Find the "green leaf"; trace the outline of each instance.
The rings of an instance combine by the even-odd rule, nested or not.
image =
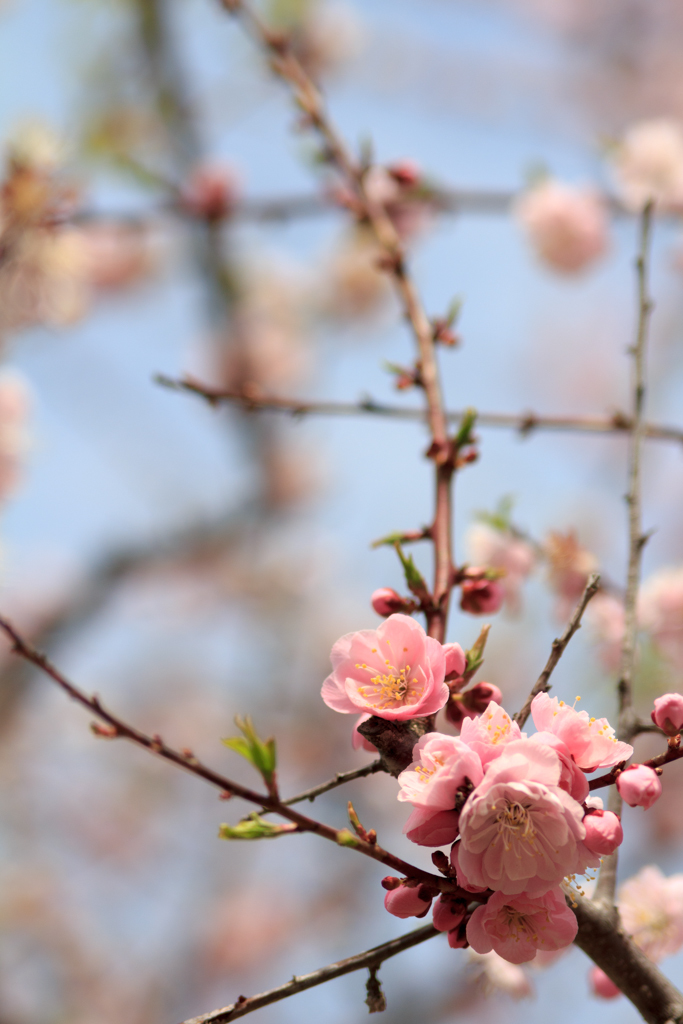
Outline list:
[[[464,412],[457,435],[456,435],[454,443],[456,450],[464,446],[464,445],[472,443],[472,432],[478,415],[476,410],[472,408],[468,408]]]
[[[385,536],[373,542],[371,546],[373,549],[384,545],[395,546],[401,543],[403,536],[399,531]]]
[[[359,846],[359,840],[353,835],[349,829],[344,828],[338,831],[337,836],[337,843],[341,846],[354,848]]]
[[[469,678],[476,672],[483,662],[484,658],[484,652],[490,629],[490,624],[485,624],[482,628],[475,644],[466,652],[466,664],[465,677]]]
[[[403,551],[399,542],[395,540],[394,545],[402,564],[407,585],[412,592],[418,596],[424,595],[428,590],[426,582],[414,563],[412,555],[406,556]]]
[[[255,812],[234,826],[222,823],[219,828],[219,838],[234,840],[251,840],[265,838],[273,838],[283,834],[295,832],[299,829],[295,824],[277,825],[263,819]]]
[[[452,301],[447,312],[445,319],[446,324],[451,327],[458,321],[462,306],[462,299],[456,297]]]
[[[514,504],[514,498],[510,495],[504,495],[500,500],[496,509],[493,513],[482,511],[476,512],[476,517],[480,522],[484,522],[500,532],[509,532],[511,529],[511,517]]]
[[[258,770],[269,788],[273,786],[276,766],[276,746],[273,737],[263,742],[255,731],[251,717],[247,716],[243,719],[239,716],[235,716],[235,723],[242,733],[243,737],[226,738],[222,740],[225,745],[245,758]]]

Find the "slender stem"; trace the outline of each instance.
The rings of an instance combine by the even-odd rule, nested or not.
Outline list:
[[[363,767],[358,769],[336,774],[333,779],[302,792],[282,802],[284,806],[289,806],[308,799],[311,803],[317,797],[346,783],[383,770],[382,762],[378,759]]]
[[[584,591],[561,638],[553,640],[551,653],[543,670],[531,691],[522,709],[512,717],[522,728],[529,717],[532,702],[535,696],[550,689],[549,681],[550,677],[571,639],[580,627],[583,614],[589,602],[599,589],[601,577],[597,574],[592,574],[589,578]]]
[[[628,476],[629,484],[626,500],[628,508],[629,543],[626,590],[624,603],[625,621],[618,686],[619,710],[617,732],[620,739],[628,740],[632,739],[635,720],[633,709],[633,683],[636,653],[637,629],[637,602],[643,548],[648,537],[642,534],[642,515],[641,506],[642,478],[641,461],[645,425],[643,417],[646,385],[646,350],[650,317],[653,305],[649,292],[648,279],[653,203],[648,201],[643,210],[640,222],[639,246],[636,261],[638,307],[636,339],[631,352],[633,359],[633,391]],[[618,861],[618,850],[603,859],[593,899],[610,907],[614,906]],[[611,790],[608,804],[609,810],[620,815],[622,808],[622,799],[616,786]]]
[[[270,1004],[349,973],[366,968],[378,969],[384,961],[414,946],[440,934],[432,925],[426,925],[398,938],[341,961],[329,965],[307,974],[293,977],[291,981],[267,992],[247,998],[241,997],[234,1004],[187,1020],[183,1024],[225,1024],[239,1017]]]
[[[258,793],[218,773],[202,763],[188,750],[179,751],[169,747],[157,734],[150,737],[105,708],[97,696],[89,696],[71,682],[39,651],[24,639],[9,621],[0,616],[0,629],[12,640],[14,652],[36,666],[48,676],[72,698],[87,709],[107,726],[107,730],[95,729],[98,734],[111,739],[123,738],[147,750],[153,754],[205,780],[229,796],[236,796],[268,811],[276,813],[297,825],[298,831],[316,834],[338,845],[348,846],[408,877],[417,879],[428,884],[436,890],[463,893],[452,881],[422,870],[386,851],[379,846],[354,836],[346,829],[339,830],[310,818],[293,809],[274,795]],[[478,898],[466,893],[470,900]]]
[[[335,416],[351,416],[366,415],[424,422],[427,414],[422,409],[378,402],[369,397],[356,402],[304,400],[265,394],[256,388],[228,389],[214,388],[188,377],[178,380],[158,373],[154,378],[157,383],[165,387],[198,395],[213,405],[234,404],[248,411],[275,411],[298,418],[310,415]],[[537,430],[598,434],[631,433],[632,420],[620,411],[609,416],[547,416],[529,412],[517,414],[477,412],[477,426],[511,428],[526,436]],[[644,436],[649,439],[666,440],[683,444],[683,429],[670,426],[644,424]],[[445,414],[448,423],[460,423],[465,415],[465,411],[447,410]]]

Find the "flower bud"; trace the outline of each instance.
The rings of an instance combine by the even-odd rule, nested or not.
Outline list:
[[[586,832],[584,842],[590,851],[601,856],[611,855],[621,844],[623,840],[623,832],[619,816],[609,811],[595,810],[584,817],[583,822]]]
[[[455,949],[462,948],[466,948],[469,944],[466,934],[466,922],[464,919],[459,925],[448,933],[448,943],[450,947]]]
[[[651,714],[653,722],[669,736],[673,736],[681,732],[683,728],[683,695],[676,693],[668,693],[654,700],[654,710]]]
[[[622,994],[620,989],[614,983],[599,967],[595,966],[589,971],[589,980],[591,989],[593,994],[601,998],[606,999],[614,998]]]
[[[421,170],[417,163],[409,159],[405,159],[395,162],[386,168],[391,177],[400,185],[406,187],[412,187],[418,184],[421,178]]]
[[[385,897],[384,904],[388,912],[400,918],[417,917],[422,917],[426,915],[431,905],[431,897],[424,898],[421,894],[424,888],[419,884],[415,887],[401,883],[398,887],[388,891]]]
[[[371,597],[371,603],[374,610],[380,616],[387,617],[395,613],[409,613],[414,610],[415,604],[412,600],[404,598],[391,588],[385,587],[374,591]]]
[[[181,192],[181,203],[186,210],[195,216],[214,221],[224,218],[236,204],[239,188],[235,172],[231,167],[209,164],[199,164],[191,173]]]
[[[455,928],[457,928],[464,918],[467,910],[467,904],[462,900],[454,900],[442,894],[434,904],[433,911],[433,923],[435,928],[441,932],[449,932]]]
[[[629,767],[618,776],[616,783],[619,792],[627,804],[632,807],[641,806],[647,809],[653,805],[662,793],[661,781],[653,768],[640,764]]]
[[[491,700],[499,704],[503,701],[500,689],[493,684],[483,681],[462,693],[451,693],[446,709],[446,716],[455,726],[459,727],[464,719],[477,717],[485,711]]]
[[[489,614],[498,611],[503,603],[504,593],[502,585],[496,580],[480,579],[476,580],[466,579],[461,586],[462,592],[460,606],[461,610],[475,614]]]

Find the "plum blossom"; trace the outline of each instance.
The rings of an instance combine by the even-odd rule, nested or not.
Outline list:
[[[557,616],[561,619],[567,619],[585,588],[589,575],[597,569],[598,563],[594,555],[579,542],[575,531],[571,530],[566,533],[551,532],[544,543],[544,551],[548,564],[548,572],[549,584],[558,597]]]
[[[502,753],[505,745],[522,738],[522,734],[517,724],[510,717],[504,709],[492,700],[483,714],[475,718],[467,718],[463,721],[460,739],[479,755],[482,765],[485,767]]]
[[[371,596],[371,603],[374,611],[379,615],[383,617],[387,617],[394,613],[410,612],[417,607],[415,602],[410,599],[404,598],[392,588],[384,587],[376,589]]]
[[[461,585],[461,595],[460,608],[464,611],[474,614],[492,614],[498,611],[502,605],[505,596],[503,588],[499,581],[485,578],[465,579]],[[470,569],[469,572],[485,572],[483,569]]]
[[[683,131],[677,122],[663,118],[636,123],[627,131],[613,153],[613,169],[619,191],[624,204],[634,212],[641,210],[648,201],[653,200],[659,208],[678,209],[683,205]]]
[[[500,530],[484,522],[477,522],[468,530],[465,541],[469,561],[474,564],[501,571],[505,574],[498,581],[503,590],[505,604],[513,612],[518,612],[520,605],[520,592],[522,584],[533,568],[535,560],[534,550],[528,542],[518,537],[510,530]]]
[[[437,846],[452,842],[456,838],[459,814],[456,804],[459,788],[466,787],[465,797],[471,788],[478,785],[484,776],[479,756],[458,738],[440,733],[429,733],[419,739],[413,751],[415,761],[397,777],[401,789],[397,800],[411,803],[415,808],[405,825],[404,831],[409,838],[420,845]]]
[[[438,898],[433,906],[433,922],[434,926],[438,931],[445,932],[449,932],[458,927],[465,917],[467,910],[467,905],[463,900],[450,898],[442,894]]]
[[[600,591],[591,601],[585,612],[585,619],[590,628],[597,643],[600,660],[608,670],[613,671],[617,669],[620,663],[625,626],[625,612],[623,601],[611,594]]]
[[[405,880],[399,880],[391,878],[386,878],[383,883],[400,882],[387,891],[384,901],[385,908],[391,914],[400,918],[417,917],[425,917],[431,907],[432,897],[426,893],[426,889],[422,884],[414,885]]]
[[[646,955],[655,962],[675,953],[683,946],[683,873],[667,877],[655,866],[646,866],[636,875],[627,881],[620,887],[618,895],[618,906],[624,928]]]
[[[322,698],[328,706],[341,713],[365,712],[385,719],[402,720],[432,714],[443,708],[450,692],[444,680],[446,660],[443,646],[425,633],[424,629],[413,619],[405,615],[395,614],[386,619],[377,630],[366,630],[347,634],[334,644],[331,654],[333,670],[322,686]]]
[[[577,765],[585,772],[591,772],[600,767],[611,767],[631,757],[634,749],[628,744],[617,740],[613,729],[605,718],[590,718],[587,712],[576,710],[555,697],[551,698],[544,692],[536,696],[532,702],[531,711],[534,723],[539,731],[551,732],[565,743]]]
[[[668,693],[654,700],[654,710],[651,714],[653,722],[669,736],[674,736],[679,733],[683,727],[683,695],[676,693]]]
[[[459,825],[461,839],[458,855],[458,866],[463,876],[471,883],[501,891],[509,895],[523,893],[529,897],[541,896],[556,886],[567,874],[584,872],[587,866],[597,866],[598,860],[584,845],[583,807],[559,786],[561,767],[557,752],[544,745],[521,740],[506,745],[499,757],[488,766],[484,779],[467,800],[461,813]]]
[[[661,569],[645,581],[640,591],[638,603],[638,617],[640,625],[648,632],[660,650],[678,666],[683,666],[683,567],[679,567]]]
[[[593,191],[574,187],[551,180],[545,180],[535,186],[520,198],[515,207],[516,218],[527,233],[530,243],[541,260],[554,269],[564,273],[575,273],[584,269],[605,253],[608,246],[608,224],[604,204]]]
[[[548,732],[538,732],[531,737],[530,742],[540,744],[553,749],[559,757],[561,769],[559,783],[560,787],[570,794],[574,799],[581,803],[585,801],[589,793],[589,786],[585,775],[572,758],[570,750],[564,742],[552,733]]]
[[[621,844],[623,840],[623,831],[619,817],[613,812],[596,809],[584,817],[583,822],[586,833],[584,843],[590,851],[601,856],[607,856],[613,853]]]
[[[470,949],[468,959],[475,967],[479,968],[480,976],[484,982],[486,989],[499,990],[517,1000],[533,996],[533,986],[527,974],[520,966],[511,963],[504,959],[492,950],[484,955]]]
[[[640,806],[646,809],[650,808],[661,795],[662,787],[659,777],[653,769],[645,765],[640,764],[630,766],[617,777],[616,784],[619,792],[627,804],[632,807]]]
[[[513,896],[496,891],[486,904],[479,907],[474,911],[467,925],[467,939],[474,950],[479,953],[487,953],[493,950],[510,963],[517,964],[532,961],[539,949],[556,950],[569,945],[574,939],[579,928],[576,917],[566,904],[562,890],[557,886],[541,895],[531,897],[526,891]]]

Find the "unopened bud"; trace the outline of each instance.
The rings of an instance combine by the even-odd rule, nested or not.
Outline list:
[[[479,579],[475,580],[465,579],[461,585],[462,595],[460,605],[461,609],[472,614],[490,614],[499,610],[504,600],[504,591],[502,586],[497,580]]]
[[[416,607],[415,602],[408,598],[404,598],[391,588],[386,587],[375,590],[371,597],[371,603],[374,610],[380,616],[387,617],[395,613],[401,613],[410,614]]]
[[[652,806],[662,793],[661,781],[655,771],[646,765],[639,764],[630,766],[618,776],[616,782],[617,788],[622,797],[629,806],[641,806],[647,809]]]
[[[389,165],[386,169],[390,176],[399,184],[405,187],[412,187],[418,184],[421,179],[421,171],[417,163],[409,159],[405,159]]]
[[[654,700],[654,710],[651,714],[653,722],[669,737],[676,736],[683,728],[683,695],[676,693],[668,693]]]
[[[399,877],[391,876],[387,876],[381,880],[381,884],[386,890],[391,891],[399,887],[401,883],[401,879]]]

